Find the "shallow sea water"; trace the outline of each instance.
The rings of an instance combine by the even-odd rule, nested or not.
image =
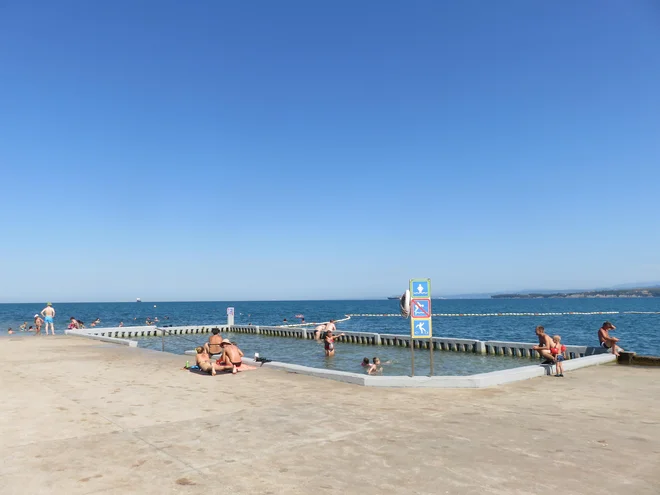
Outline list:
[[[371,359],[378,356],[383,364],[383,375],[409,375],[411,371],[411,353],[410,348],[337,343],[334,357],[325,357],[323,344],[319,341],[282,337],[274,337],[237,333],[226,333],[221,335],[235,342],[243,351],[247,357],[253,357],[255,353],[271,360],[313,367],[360,373],[366,373],[361,364],[364,357]],[[537,364],[538,360],[497,356],[485,356],[459,352],[438,351],[434,353],[434,375],[469,375],[528,365]],[[163,339],[159,337],[143,337],[137,338],[140,347],[160,350],[164,341],[166,352],[181,354],[207,341],[208,334],[170,336]],[[430,374],[430,354],[428,350],[415,349],[415,375],[426,375]],[[182,361],[182,366],[187,359],[194,364],[194,356],[186,356]]]

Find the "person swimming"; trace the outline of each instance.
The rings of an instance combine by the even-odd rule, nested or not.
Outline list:
[[[387,361],[383,363],[381,361],[378,357],[374,357],[372,361],[372,363],[367,371],[368,374],[371,375],[378,374],[382,374],[383,370],[383,364],[391,364],[391,361]]]
[[[375,357],[374,357],[372,363],[367,372],[370,376],[371,375],[382,373],[382,366],[379,358]]]

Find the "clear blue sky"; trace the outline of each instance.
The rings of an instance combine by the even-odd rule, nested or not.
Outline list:
[[[138,1],[7,1],[0,6],[0,164],[3,206],[0,212],[0,301],[181,300],[360,298],[401,293],[410,277],[432,277],[435,295],[533,288],[584,288],[660,279],[658,184],[660,180],[660,5],[653,1],[585,0],[579,2],[479,1]]]

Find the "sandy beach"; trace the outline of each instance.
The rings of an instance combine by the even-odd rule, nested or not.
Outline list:
[[[371,389],[266,369],[212,377],[181,370],[186,357],[68,337],[39,338],[19,336],[1,340],[0,355],[4,362],[1,381],[0,426],[1,449],[0,480],[3,494],[181,493],[288,494],[334,493],[507,494],[588,494],[612,493],[657,494],[660,483],[660,382],[657,369],[606,365],[576,371],[561,379],[547,377],[484,390]]]

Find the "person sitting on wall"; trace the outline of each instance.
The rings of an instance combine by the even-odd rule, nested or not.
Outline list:
[[[208,342],[204,344],[205,351],[210,355],[221,354],[222,350],[221,346],[223,339],[220,333],[219,328],[213,328],[209,337]]]
[[[615,337],[611,337],[608,332],[617,329],[610,321],[606,321],[599,330],[598,333],[599,342],[603,348],[610,350],[610,352],[616,356],[619,356],[619,352],[625,350],[616,344],[620,340]]]
[[[545,360],[540,364],[551,364],[555,362],[555,359],[551,351],[554,346],[554,343],[549,335],[545,334],[544,327],[542,326],[537,326],[535,332],[537,336],[540,344],[531,348],[538,352]]]

